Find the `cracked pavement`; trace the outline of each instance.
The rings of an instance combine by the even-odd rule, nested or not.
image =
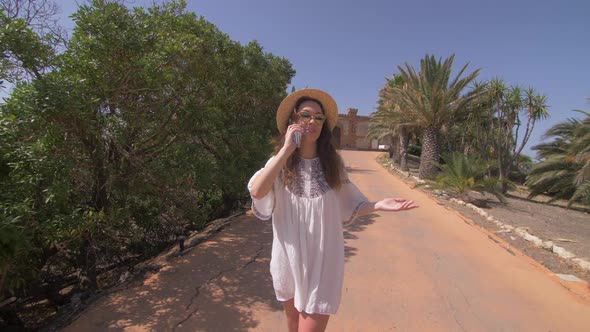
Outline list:
[[[388,197],[402,197],[412,199],[420,205],[419,209],[397,213],[374,214],[359,219],[345,231],[346,262],[342,302],[338,314],[330,318],[327,331],[586,331],[590,323],[590,288],[581,296],[568,291],[555,275],[496,236],[463,220],[457,212],[446,209],[420,191],[412,189],[396,176],[391,175],[374,160],[378,152],[342,151],[352,181],[372,200]],[[286,323],[281,305],[275,300],[269,270],[272,230],[270,222],[245,215],[237,218],[221,231],[184,254],[170,261],[159,271],[148,276],[139,284],[101,298],[63,330],[70,331],[286,331]]]

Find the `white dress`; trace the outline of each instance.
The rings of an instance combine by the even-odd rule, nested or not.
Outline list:
[[[266,221],[272,217],[273,239],[270,269],[277,301],[285,301],[293,298],[296,310],[310,314],[335,314],[340,303],[344,269],[344,250],[343,223],[350,223],[354,220],[359,209],[367,199],[349,179],[343,166],[342,187],[337,191],[330,188],[324,177],[319,158],[309,159],[297,158],[294,170],[301,176],[287,189],[282,183],[282,171],[273,184],[273,189],[262,199],[252,199],[252,208],[254,215]],[[262,169],[255,173],[248,183],[248,190],[251,191],[253,181],[262,171]]]

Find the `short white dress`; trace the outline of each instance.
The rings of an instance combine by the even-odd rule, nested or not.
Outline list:
[[[353,222],[362,204],[368,200],[349,179],[346,171],[343,166],[342,185],[338,191],[331,189],[325,179],[319,158],[309,159],[295,157],[295,171],[301,176],[287,189],[283,184],[283,170],[274,182],[272,190],[264,197],[260,199],[252,198],[252,208],[254,215],[266,221],[272,217],[273,237],[270,271],[277,300],[284,301],[294,298],[294,305],[297,310],[311,314],[335,314],[340,304],[344,269],[344,248],[343,225]],[[253,182],[263,169],[254,174],[247,185],[250,192]]]

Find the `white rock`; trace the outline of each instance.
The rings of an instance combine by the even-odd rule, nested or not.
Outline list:
[[[462,200],[458,200],[457,204],[458,202],[458,204],[463,206],[467,204],[463,201]]]
[[[514,228],[513,226],[505,224],[504,223],[501,227],[501,228],[509,230],[513,230]]]
[[[543,248],[547,250],[552,250],[553,244],[553,242],[551,241],[543,241],[542,245],[542,249]]]
[[[575,258],[571,260],[573,261],[580,267],[585,270],[590,271],[590,262],[587,261],[583,259],[579,258]]]
[[[576,256],[562,247],[561,247],[554,245],[553,244],[552,251],[560,257],[566,259],[574,258]]]
[[[512,240],[516,240],[516,237],[510,236],[511,241]]]
[[[543,241],[539,238],[535,236],[528,233],[527,233],[524,238],[526,240],[533,243],[535,246],[540,247],[542,246]]]
[[[487,219],[488,221],[493,222],[494,220],[495,219],[491,216],[488,216]]]
[[[478,208],[474,205],[470,203],[466,203],[466,206],[470,208],[475,210],[476,209]]]
[[[516,234],[524,238],[528,232],[525,232],[527,231],[521,228],[516,228],[515,231]]]

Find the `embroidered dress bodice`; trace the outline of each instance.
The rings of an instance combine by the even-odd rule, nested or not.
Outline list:
[[[319,158],[307,159],[297,158],[294,165],[295,177],[289,186],[284,185],[282,171],[273,183],[272,190],[265,196],[259,199],[252,198],[252,210],[255,216],[264,220],[272,218],[273,238],[270,267],[276,298],[280,301],[285,301],[293,298],[297,310],[311,314],[335,314],[340,302],[344,269],[344,247],[343,224],[354,221],[360,207],[368,200],[349,179],[343,166],[340,190],[333,190],[327,183]],[[249,181],[248,188],[251,192],[253,181],[263,172],[264,168],[256,172]],[[271,162],[271,158],[265,167]]]
[[[299,197],[310,198],[315,198],[323,195],[331,189],[325,178],[319,158],[308,159],[298,158],[295,162],[294,170],[297,175],[294,181],[288,188],[290,192]]]

